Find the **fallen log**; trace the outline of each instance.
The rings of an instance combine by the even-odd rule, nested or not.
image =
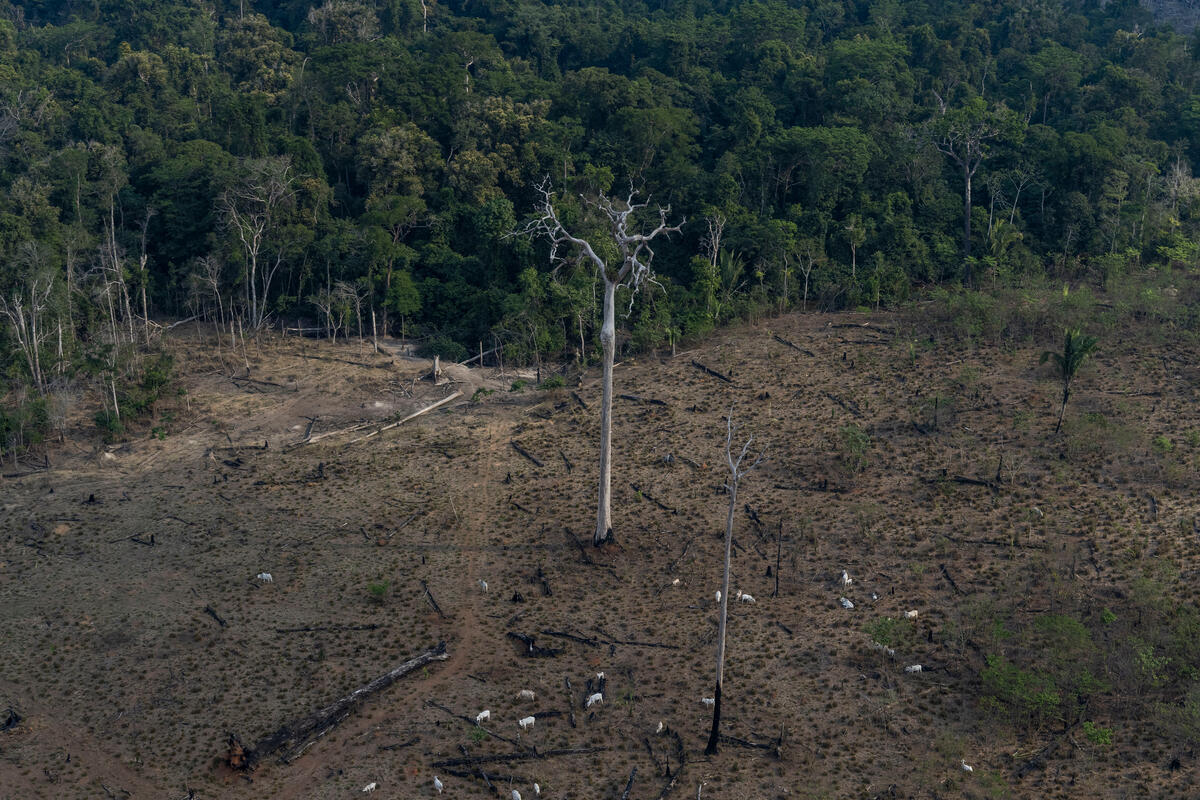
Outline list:
[[[426,703],[429,707],[435,708],[449,715],[465,722],[469,725],[482,731],[490,736],[520,748],[526,752],[536,754],[536,750],[525,745],[518,741],[505,736],[483,727],[476,718],[456,713],[451,709],[435,701],[427,700]],[[464,747],[463,752],[467,752]]]
[[[710,375],[728,383],[733,383],[732,379],[727,376],[720,373],[693,359],[691,362],[692,366]]]
[[[891,329],[878,327],[869,322],[862,323],[827,323],[827,328],[852,329],[864,329],[884,335],[895,335],[895,331]]]
[[[773,742],[767,743],[754,742],[725,734],[719,734],[719,742],[731,744],[748,749],[759,749],[776,752],[778,748],[777,744]]]
[[[377,749],[379,752],[390,751],[401,749],[411,746],[420,742],[420,737],[412,737],[408,741],[387,745],[380,745]]]
[[[1056,738],[1046,745],[1016,770],[1017,778],[1023,778],[1031,771],[1044,767],[1047,760],[1060,745],[1064,741],[1068,739],[1074,729],[1080,723],[1075,723],[1069,727]]]
[[[440,407],[462,396],[464,392],[457,390],[450,395],[395,422],[383,426],[363,436],[353,440],[347,443],[348,446],[372,437],[387,430],[394,428],[404,423]]]
[[[515,441],[510,441],[510,445],[522,456],[532,462],[535,466],[540,467],[544,466],[543,462],[538,459],[522,447],[519,443]]]
[[[231,376],[230,380],[234,382],[243,381],[259,385],[269,386],[281,388],[285,388],[280,383],[275,382],[251,378],[248,374],[244,376]]]
[[[631,483],[631,488],[643,498],[651,502],[663,510],[676,515],[677,510],[664,504],[646,492],[637,484]]]
[[[296,448],[315,443],[326,438],[351,433],[368,428],[375,424],[375,421],[369,421],[357,423],[347,427],[324,432],[314,435],[311,434],[312,428],[316,420],[310,420],[305,439],[298,441],[285,446],[285,451],[289,451]]]
[[[852,401],[846,402],[832,393],[826,392],[826,396],[844,409],[851,413],[857,418],[862,418],[863,416],[857,406],[857,404]]]
[[[1006,548],[1032,549],[1043,550],[1047,549],[1047,545],[1042,543],[1024,543],[1016,541],[1015,538],[1011,540],[989,539],[976,539],[962,538],[943,533],[938,535],[957,544],[969,544],[985,546],[992,546]]]
[[[310,626],[291,628],[284,628],[276,629],[276,633],[283,634],[310,632],[357,631],[370,631],[379,629],[382,626],[378,624],[364,624],[360,625],[342,625]]]
[[[788,340],[776,335],[772,336],[776,341],[803,353],[810,357],[816,357],[812,351],[800,347]]]
[[[585,410],[589,410],[589,407],[584,400],[580,397],[576,391],[572,390],[569,395],[579,404],[579,406]]]
[[[434,598],[428,586],[426,581],[422,580],[421,583],[423,589],[427,600],[438,615],[442,618],[446,616]]]
[[[569,528],[564,528],[566,534],[579,549],[581,556],[582,563],[589,565],[594,563],[587,551],[583,543],[577,538]]]
[[[841,494],[847,493],[846,488],[830,487],[826,480],[810,486],[793,486],[782,484],[775,484],[774,488],[779,490],[790,491],[802,491]]]
[[[619,394],[618,397],[632,402],[645,403],[662,406],[667,406],[666,402],[658,399],[648,398],[644,398],[636,395],[626,394]]]
[[[963,593],[957,584],[951,576],[945,564],[943,562],[939,567],[943,575],[954,591],[959,594]]]
[[[621,800],[628,800],[634,781],[637,772],[637,768],[635,765],[631,771],[628,781],[621,796]]]
[[[679,649],[677,645],[672,645],[655,642],[646,642],[634,640],[621,640],[604,630],[595,626],[595,631],[606,638],[601,640],[601,644],[616,645],[647,647],[663,649]]]
[[[608,747],[584,747],[580,748],[566,748],[542,751],[478,756],[469,756],[461,758],[454,758],[433,762],[431,766],[437,768],[449,768],[463,766],[477,766],[482,764],[503,763],[508,763],[531,760],[536,760],[573,755],[582,755],[609,751]]]
[[[568,719],[572,728],[576,728],[576,719],[573,707],[572,697],[573,691],[569,677],[570,676],[564,676],[564,682],[566,691],[568,698],[567,704],[568,712]]]
[[[265,440],[262,445],[252,444],[238,444],[223,446],[217,446],[210,448],[215,452],[237,452],[243,450],[251,450],[264,451],[269,449],[269,441]]]
[[[686,556],[691,545],[696,537],[692,536],[685,544],[681,553],[667,568],[667,573],[672,573],[680,561]]]
[[[999,486],[994,482],[990,480],[973,478],[959,475],[955,475],[950,477],[943,475],[940,479],[950,480],[955,483],[966,485],[981,486],[989,489],[993,491],[999,491]]]
[[[281,751],[280,761],[285,764],[296,758],[314,742],[335,727],[360,706],[368,698],[388,687],[401,677],[431,662],[448,659],[445,642],[441,642],[436,646],[412,658],[333,703],[305,717],[292,721],[257,742],[253,747],[247,748],[235,734],[229,733],[227,762],[234,770],[252,772],[262,759]]]
[[[501,793],[492,783],[492,778],[502,784],[528,784],[532,782],[530,776],[514,774],[486,774],[480,769],[472,770],[444,769],[444,773],[454,777],[467,779],[482,778],[485,785],[498,797],[507,798],[507,795]]]
[[[556,631],[548,629],[543,629],[539,632],[544,635],[548,635],[577,642],[593,647],[599,647],[602,643],[598,640],[573,634],[563,631]]]
[[[510,631],[505,635],[523,643],[524,647],[524,655],[531,658],[540,658],[555,657],[564,651],[560,649],[547,648],[537,645],[534,637],[516,632]]]

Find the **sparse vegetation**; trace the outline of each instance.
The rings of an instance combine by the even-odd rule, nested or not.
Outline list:
[[[658,718],[680,733],[693,778],[710,722],[698,698],[711,690],[718,508],[709,434],[726,399],[734,398],[752,429],[769,432],[773,457],[734,508],[730,590],[752,593],[758,602],[730,607],[723,734],[754,741],[786,730],[783,760],[721,743],[705,793],[770,797],[779,784],[840,796],[847,782],[897,786],[898,796],[961,790],[983,796],[1023,796],[1041,775],[1072,774],[1087,797],[1150,780],[1154,796],[1190,796],[1187,770],[1163,770],[1200,732],[1200,620],[1188,578],[1200,565],[1194,547],[1196,473],[1165,471],[1193,457],[1200,412],[1167,392],[1198,358],[1194,339],[1173,339],[1174,363],[1147,356],[1136,325],[1102,352],[1104,380],[1079,381],[1057,441],[1042,423],[1014,425],[1017,412],[1045,421],[1059,398],[1037,370],[1035,340],[934,342],[916,359],[851,354],[824,316],[787,316],[691,345],[696,359],[738,376],[733,387],[707,378],[682,359],[627,359],[619,379],[632,395],[667,398],[669,406],[617,401],[614,443],[614,457],[629,480],[613,484],[625,537],[615,553],[586,547],[591,508],[562,498],[591,496],[595,478],[576,468],[594,453],[596,374],[587,372],[571,394],[505,393],[515,376],[492,370],[455,373],[465,392],[497,391],[493,402],[456,405],[356,443],[364,429],[294,449],[314,417],[313,435],[366,421],[394,421],[446,394],[419,361],[372,368],[353,342],[249,341],[255,389],[224,377],[210,348],[172,341],[173,381],[149,406],[144,432],[98,455],[77,446],[90,422],[77,408],[64,445],[46,441],[52,468],[5,483],[4,519],[21,532],[0,544],[6,575],[46,574],[51,563],[69,590],[44,591],[27,580],[0,581],[0,604],[62,623],[5,626],[0,655],[5,677],[33,684],[44,700],[0,774],[17,791],[37,797],[49,768],[64,799],[92,795],[90,760],[72,758],[82,791],[67,783],[59,723],[77,725],[88,748],[135,763],[123,788],[141,797],[186,783],[207,794],[285,793],[334,760],[345,775],[309,793],[340,796],[371,781],[417,794],[437,758],[512,753],[511,744],[424,704],[430,698],[468,717],[491,707],[489,729],[514,739],[521,715],[565,708],[564,674],[572,678],[577,728],[563,716],[541,716],[520,741],[544,749],[596,745],[610,750],[538,764],[555,793],[618,795],[633,765],[652,796],[661,777],[632,736],[647,737],[661,759]],[[222,783],[211,767],[229,729],[251,738],[344,695],[414,649],[446,638],[452,660],[399,682],[290,765],[263,764],[253,786]],[[902,774],[879,764],[877,730],[903,728],[928,745]],[[527,659],[505,631],[532,634],[558,657]],[[606,671],[605,702],[583,714],[585,682]],[[1048,741],[1065,742],[1024,780],[1016,772]],[[171,599],[144,590],[132,601],[109,586],[171,586]],[[406,743],[420,725],[421,745],[392,760],[378,749]],[[604,641],[675,645],[588,644],[543,633],[549,629]],[[931,428],[930,392],[954,397]],[[800,725],[813,729],[811,749],[786,747]],[[872,312],[874,326],[904,331],[905,319]],[[851,706],[872,723],[849,727],[838,720]],[[454,777],[460,791],[484,790],[483,779]],[[539,693],[533,709],[514,700],[526,685]],[[801,353],[762,334],[764,328],[812,354]],[[275,581],[244,583],[261,569]],[[516,440],[541,466],[512,449]]]

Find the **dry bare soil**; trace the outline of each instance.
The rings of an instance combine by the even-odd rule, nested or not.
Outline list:
[[[723,798],[1060,797],[1200,797],[1194,748],[1130,703],[1109,700],[1087,716],[1113,731],[1112,745],[1098,744],[1056,718],[1017,721],[982,702],[984,656],[1004,649],[996,629],[1054,609],[1090,620],[1124,596],[1133,577],[1169,564],[1165,589],[1194,604],[1200,551],[1196,530],[1200,356],[1195,342],[1152,342],[1129,330],[1107,339],[1077,380],[1063,435],[1051,436],[1061,388],[1035,348],[923,340],[896,316],[807,314],[725,331],[677,356],[644,357],[618,365],[615,414],[615,548],[587,547],[594,519],[600,376],[592,368],[560,389],[510,391],[515,374],[455,368],[442,386],[420,379],[428,364],[364,353],[357,345],[265,340],[234,357],[197,338],[174,343],[185,394],[158,409],[159,434],[105,447],[81,435],[51,454],[52,469],[3,479],[0,554],[0,706],[21,718],[0,736],[0,798],[349,798],[375,782],[377,799],[430,797],[438,774],[448,797],[531,796],[593,800],[627,797]],[[758,601],[731,605],[723,732],[732,737],[711,760],[703,755],[709,722],[723,525],[725,417],[732,406],[742,436],[767,447],[767,460],[743,481],[735,518],[733,585]],[[270,757],[249,776],[223,764],[230,732],[251,744],[444,640],[449,656],[399,680],[286,765]],[[361,442],[370,427],[289,449],[307,435],[404,415],[461,389],[462,399]],[[587,749],[582,753],[454,766],[436,763],[471,756]],[[602,704],[582,708],[599,671],[606,673]],[[510,631],[558,653],[534,659]],[[895,658],[869,644],[888,625]],[[466,719],[490,709],[482,731]]]

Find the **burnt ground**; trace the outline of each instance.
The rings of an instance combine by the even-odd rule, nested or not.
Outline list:
[[[614,547],[586,548],[594,522],[599,376],[594,367],[559,389],[510,391],[515,374],[452,367],[445,385],[422,380],[427,363],[372,355],[357,345],[265,340],[234,357],[195,337],[173,343],[185,393],[158,408],[156,432],[104,447],[82,432],[51,453],[52,468],[0,482],[0,709],[16,709],[22,721],[0,735],[0,798],[352,797],[374,781],[379,797],[430,797],[435,773],[451,797],[530,796],[618,799],[636,767],[630,798],[658,798],[675,774],[674,797],[737,798],[818,797],[1180,797],[1197,795],[1194,752],[1128,703],[1112,702],[1091,712],[1116,738],[1104,747],[1050,720],[1021,725],[985,706],[979,675],[996,620],[1061,608],[1085,613],[1152,564],[1172,565],[1171,591],[1194,604],[1200,546],[1195,530],[1200,420],[1200,348],[1192,340],[1154,346],[1123,330],[1079,374],[1062,436],[1052,436],[1060,388],[1036,347],[930,342],[896,315],[803,315],[727,330],[685,352],[619,363],[615,402]],[[741,483],[731,584],[758,600],[730,606],[723,733],[739,739],[704,757],[709,719],[723,526],[725,417],[732,406],[741,435],[767,447],[767,460]],[[222,764],[230,732],[249,743],[323,706],[444,639],[450,657],[402,678],[285,766],[269,759],[247,778]],[[352,443],[370,428],[290,448],[306,436],[415,411],[458,390],[462,398],[392,430]],[[595,748],[592,752],[490,765],[483,773],[435,761],[524,750]],[[893,626],[895,658],[870,647],[873,630],[913,608],[920,616]],[[529,659],[509,632],[532,636],[555,656]],[[581,704],[597,672],[605,672],[604,702],[586,711]],[[488,734],[459,719],[489,708]],[[538,722],[523,733],[516,720],[531,713]]]

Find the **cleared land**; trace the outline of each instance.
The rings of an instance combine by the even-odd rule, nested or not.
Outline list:
[[[981,676],[988,654],[1019,660],[1038,640],[1034,620],[1060,614],[1116,636],[1155,620],[1133,617],[1141,581],[1194,610],[1200,558],[1196,492],[1200,462],[1200,346],[1125,330],[1107,336],[1076,382],[1062,437],[1051,437],[1061,387],[1037,356],[1058,340],[1003,347],[930,339],[913,317],[805,314],[726,331],[677,356],[625,360],[616,374],[614,520],[619,545],[598,552],[588,546],[594,515],[599,383],[595,369],[559,389],[510,391],[515,375],[452,367],[443,386],[422,379],[427,363],[371,355],[356,345],[263,341],[236,361],[195,340],[175,344],[185,395],[158,411],[166,434],[108,448],[67,440],[49,470],[3,480],[0,552],[0,712],[10,706],[22,719],[0,735],[0,797],[348,797],[374,781],[381,797],[430,797],[435,773],[451,797],[532,796],[534,780],[547,798],[619,798],[636,766],[630,798],[658,798],[676,775],[671,797],[736,798],[817,797],[1195,797],[1195,741],[1169,723],[1173,698],[1149,715],[1116,647],[1096,661],[1107,687],[1082,717],[1114,732],[1112,745],[1093,742],[1070,715],[994,707]],[[724,417],[732,406],[743,431],[768,446],[768,460],[743,482],[736,522],[733,585],[758,599],[731,608],[723,731],[733,738],[712,761],[701,755],[708,731],[722,530]],[[268,758],[249,778],[223,764],[230,732],[249,744],[343,696],[442,640],[449,654],[384,689],[286,766]],[[306,436],[405,416],[459,390],[464,396],[405,424],[358,442],[371,426],[290,448]],[[453,765],[446,759],[530,753],[585,752]],[[606,673],[603,704],[582,708],[598,671]],[[533,659],[513,633],[557,654]],[[488,708],[487,734],[465,720]],[[895,658],[869,645],[886,638]],[[655,733],[660,720],[680,738]]]

